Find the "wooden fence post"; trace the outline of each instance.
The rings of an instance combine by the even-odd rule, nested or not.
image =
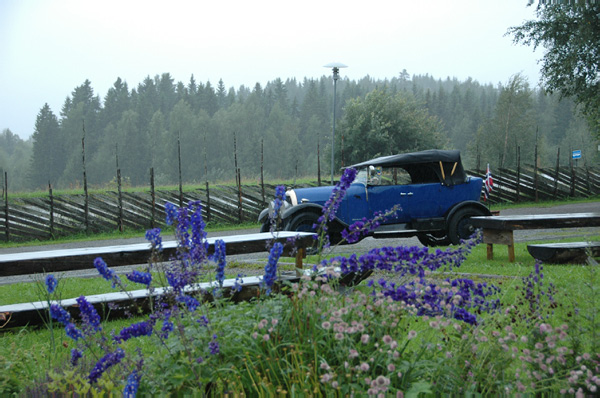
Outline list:
[[[517,146],[517,167],[516,194],[516,202],[519,203],[520,201],[520,146]]]
[[[87,185],[87,180],[85,160],[85,125],[83,121],[83,126],[82,149],[82,158],[83,172],[84,194],[84,217],[85,233],[88,234],[89,232],[89,199]]]
[[[560,156],[560,147],[558,147],[557,154],[556,164],[554,180],[555,184],[554,185],[554,191],[553,195],[556,199],[558,192],[558,186],[559,172],[560,162],[559,164]]]
[[[210,198],[209,183],[210,182],[206,181],[206,188],[207,202],[206,206],[207,222],[210,222],[211,218],[211,203]]]
[[[9,212],[8,191],[8,186],[7,173],[5,170],[4,175],[4,188],[5,210],[5,238],[6,242],[9,242],[10,238],[9,217]]]
[[[536,204],[539,200],[538,187],[538,155],[537,134],[537,129],[536,131],[536,141],[534,159],[534,184],[535,196],[535,200]]]
[[[499,163],[499,164],[497,176],[497,183],[493,184],[497,186],[498,196],[498,203],[501,203],[502,201],[502,192],[500,184],[501,166],[500,164],[501,156],[500,154]]]
[[[570,195],[571,197],[575,197],[575,182],[576,178],[574,164],[572,157],[570,158],[571,176],[571,180]]]
[[[233,142],[234,146],[234,163],[236,178],[236,182],[238,190],[238,222],[241,223],[243,219],[242,214],[242,202],[241,179],[241,173],[238,167],[237,156],[237,149],[236,134],[235,131],[233,136],[234,140]]]
[[[121,174],[120,169],[117,169],[117,174],[118,196],[118,210],[119,214],[118,221],[118,228],[119,232],[124,232],[123,208],[122,191],[121,178]]]
[[[49,228],[50,238],[54,240],[54,207],[53,192],[52,187],[50,182],[48,183],[49,191],[49,199],[50,203],[49,216]]]
[[[179,188],[179,207],[183,207],[183,196],[182,179],[182,175],[181,156],[181,152],[180,141],[179,132],[178,134],[178,138],[177,142],[178,146],[178,158]]]
[[[318,186],[321,186],[321,175],[320,156],[320,142],[318,138],[317,145],[317,163],[318,181]]]
[[[260,167],[261,173],[260,177],[261,181],[262,203],[262,207],[265,207],[266,205],[265,189],[264,182],[264,139],[261,138],[261,156]]]
[[[239,168],[237,170],[238,196],[238,219],[239,223],[243,223],[243,208],[242,197],[241,176],[241,172]]]
[[[151,204],[151,211],[150,228],[155,228],[156,212],[156,201],[155,188],[154,173],[154,169],[152,166],[150,170],[150,174]]]

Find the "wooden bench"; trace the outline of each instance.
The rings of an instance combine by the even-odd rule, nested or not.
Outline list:
[[[487,260],[493,259],[493,244],[500,244],[508,246],[508,255],[510,263],[515,261],[514,244],[514,230],[521,230],[548,229],[567,228],[590,227],[600,227],[600,213],[572,213],[568,214],[523,215],[505,216],[479,216],[471,218],[472,226],[483,229],[483,240],[487,245]]]
[[[93,262],[95,258],[102,257],[109,267],[140,264],[146,264],[151,253],[151,245],[147,243],[96,247],[37,251],[35,252],[0,254],[0,277],[20,275],[78,270],[94,268]],[[225,242],[227,256],[241,254],[266,252],[266,244],[272,240],[284,244],[283,256],[289,256],[295,250],[295,261],[297,269],[303,269],[303,259],[306,255],[306,248],[314,243],[314,233],[304,232],[278,232],[275,236],[268,232],[261,233],[208,238],[209,252],[214,252],[214,242],[219,239]],[[165,241],[163,245],[162,257],[165,261],[175,254],[177,246],[177,241]],[[286,243],[288,239],[298,237],[295,242],[295,248]]]
[[[147,263],[151,250],[150,243],[71,249],[52,250],[0,255],[0,276],[7,276],[94,268],[93,261],[98,256],[102,257],[109,267]],[[296,271],[286,272],[280,275],[281,280],[297,281],[303,272],[303,259],[306,255],[306,248],[314,244],[314,233],[302,232],[279,232],[274,236],[270,233],[262,233],[209,238],[209,253],[214,251],[214,242],[220,238],[226,245],[226,255],[230,255],[266,252],[266,245],[270,240],[284,244],[283,256],[290,256],[294,250]],[[86,296],[87,300],[101,312],[103,317],[122,317],[133,304],[146,308],[145,303],[152,297],[162,294],[166,289],[157,287],[152,293],[147,289],[124,292],[118,292]],[[42,325],[48,309],[48,301],[35,302],[6,305],[0,305],[0,329],[28,326]],[[240,293],[240,300],[255,297],[262,281],[262,276],[243,277],[241,285],[243,289]],[[162,255],[166,261],[175,253],[177,245],[175,241],[163,242]],[[186,287],[190,291],[210,291],[218,285],[214,281]],[[75,298],[61,300],[61,305],[69,310],[74,315],[79,311]],[[237,281],[228,278],[223,284],[224,291],[229,291]],[[287,244],[287,239],[296,237],[294,246]],[[106,310],[114,304],[120,309]]]
[[[565,242],[561,243],[532,244],[527,246],[528,252],[536,259],[548,264],[563,264],[567,263],[576,264],[585,264],[589,256],[596,257],[600,257],[600,242]]]

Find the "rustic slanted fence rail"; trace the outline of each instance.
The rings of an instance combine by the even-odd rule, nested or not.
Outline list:
[[[266,205],[263,192],[267,192],[266,201],[273,195],[276,186],[265,184],[227,186],[223,185],[209,186],[207,182],[206,188],[183,192],[176,190],[151,190],[147,192],[127,192],[109,191],[102,193],[92,193],[85,195],[63,195],[53,196],[50,188],[48,197],[28,198],[11,197],[9,202],[5,197],[0,210],[0,240],[11,241],[45,240],[82,233],[94,233],[116,231],[123,229],[146,229],[164,225],[166,201],[177,204],[182,200],[184,204],[192,200],[202,200],[205,220],[216,223],[234,224],[246,221],[256,221],[260,212]],[[494,182],[494,189],[490,197],[490,203],[509,202],[525,202],[600,195],[600,169],[587,167],[554,169],[536,168],[532,166],[521,166],[517,170],[507,169],[492,170]],[[485,171],[468,171],[470,175],[484,177]],[[303,186],[317,186],[317,181]],[[88,211],[86,215],[86,201]]]
[[[588,197],[600,195],[600,168],[565,168],[556,170],[552,168],[535,168],[531,166],[523,166],[519,169],[502,169],[492,170],[494,186],[490,199],[491,203],[509,202],[513,203],[524,202],[548,201],[573,197]],[[472,171],[468,174],[484,177],[485,172]]]

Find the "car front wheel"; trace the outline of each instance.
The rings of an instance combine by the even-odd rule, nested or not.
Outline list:
[[[472,236],[476,229],[471,222],[471,217],[485,215],[483,211],[471,208],[465,208],[457,211],[451,218],[448,230],[449,231],[448,235],[452,244],[459,245],[461,240],[466,240]]]

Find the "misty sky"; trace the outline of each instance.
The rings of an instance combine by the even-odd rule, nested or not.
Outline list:
[[[395,77],[405,68],[409,74],[428,74],[436,78],[455,77],[461,81],[470,77],[484,84],[506,83],[513,74],[521,73],[528,78],[532,87],[538,84],[540,52],[534,53],[531,48],[513,44],[511,37],[505,35],[508,28],[534,18],[534,7],[526,7],[527,0],[448,0],[296,1],[274,0],[167,1],[107,0],[97,1],[73,0],[0,0],[0,130],[7,128],[25,139],[33,133],[36,116],[44,103],[48,103],[57,117],[66,97],[88,78],[102,99],[119,76],[133,89],[146,77],[169,72],[176,81],[188,82],[192,73],[198,82],[210,81],[213,86],[222,78],[226,87],[263,85],[276,78],[317,78],[332,72],[322,66],[332,62],[342,62],[350,67],[341,71],[341,76],[356,80],[366,76],[383,79]]]

